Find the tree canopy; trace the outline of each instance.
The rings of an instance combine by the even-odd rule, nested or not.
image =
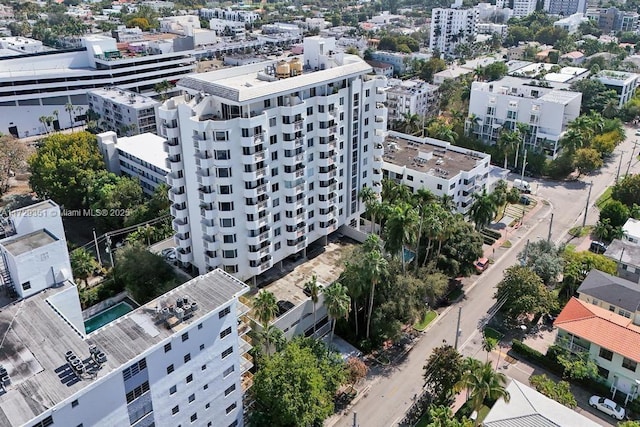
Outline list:
[[[454,386],[462,379],[463,371],[462,355],[452,346],[446,344],[435,348],[423,367],[424,371],[425,388],[431,394],[433,405],[440,405],[449,406],[455,395]]]
[[[338,388],[346,379],[345,366],[338,356],[326,349],[323,344],[306,338],[294,338],[283,350],[266,359],[254,378],[254,383],[250,391],[256,401],[256,407],[251,416],[252,424],[256,425],[283,426],[281,427],[318,425],[334,412],[334,395]]]
[[[550,292],[545,286],[541,278],[528,267],[516,265],[508,268],[505,272],[503,280],[498,283],[494,297],[502,306],[501,310],[507,323],[516,324],[524,315],[539,314],[551,311],[555,307],[555,302]]]
[[[640,173],[635,175],[628,175],[626,176],[615,184],[612,189],[612,198],[621,202],[630,208],[635,204],[640,205]]]
[[[9,180],[11,176],[24,166],[27,154],[27,150],[25,144],[9,135],[2,135],[0,138],[0,196],[9,189]]]
[[[85,186],[87,179],[97,171],[104,170],[103,158],[98,149],[95,136],[87,132],[78,132],[70,134],[54,134],[43,140],[36,152],[28,161],[31,173],[29,181],[32,189],[40,198],[49,198],[69,209],[74,209],[82,206],[86,190]]]

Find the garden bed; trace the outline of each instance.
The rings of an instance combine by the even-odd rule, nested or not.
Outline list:
[[[430,323],[437,317],[437,313],[432,310],[430,310],[426,312],[421,321],[415,323],[413,326],[414,329],[421,332],[425,330]]]

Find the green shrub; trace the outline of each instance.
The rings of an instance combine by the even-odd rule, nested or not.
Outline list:
[[[493,238],[497,240],[501,238],[502,237],[501,233],[494,230],[488,229],[486,228],[482,230],[482,234],[489,237]]]
[[[484,244],[491,245],[493,245],[494,244],[496,240],[488,236],[483,236],[483,238]]]

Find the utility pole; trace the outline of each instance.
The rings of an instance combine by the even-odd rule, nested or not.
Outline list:
[[[518,166],[518,161],[519,147],[520,143],[518,141],[516,151],[515,151],[514,168],[517,168]]]
[[[94,243],[95,245],[98,262],[101,268],[103,267],[101,259],[100,250],[98,244],[95,228],[93,228],[92,233],[93,231]]]
[[[587,200],[586,202],[584,214],[582,226],[583,228],[586,226],[586,222],[587,214],[589,206],[590,198],[593,182],[592,180],[590,183],[590,185]]]
[[[527,263],[528,254],[529,246],[529,240],[527,240],[525,247],[523,258],[521,262],[521,266],[525,266]]]
[[[454,347],[457,351],[458,347],[458,342],[461,330],[460,329],[461,315],[462,307],[459,307],[458,317],[457,320],[456,333]]]
[[[111,239],[109,235],[108,234],[106,238],[107,248],[107,252],[109,253],[111,262],[111,267],[113,268],[114,266],[113,251],[111,247]]]
[[[524,153],[524,157],[523,161],[522,168],[521,180],[525,181],[524,180],[525,169],[527,164],[526,160],[527,156],[527,151],[525,146]]]
[[[551,213],[551,217],[549,226],[547,242],[550,242],[552,233],[552,228],[554,215],[555,214]]]
[[[637,141],[634,141],[634,143],[628,165],[626,173],[626,175],[629,175],[631,164],[635,153],[635,149],[637,144]]]
[[[357,412],[354,411],[353,416],[353,427],[358,427],[357,420]]]
[[[616,178],[616,183],[618,180],[620,175],[621,167],[623,156],[626,152],[624,151],[622,151],[620,155],[619,164],[617,171]]]

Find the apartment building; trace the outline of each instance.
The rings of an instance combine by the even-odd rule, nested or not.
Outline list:
[[[639,84],[640,75],[635,73],[607,70],[603,70],[591,78],[598,80],[602,83],[609,89],[614,90],[618,95],[619,102],[618,107],[620,108],[630,100],[634,95]]]
[[[586,14],[587,6],[587,0],[545,0],[543,5],[544,10],[550,14],[555,15],[569,16],[578,13]]]
[[[219,267],[245,280],[265,272],[287,257],[304,255],[309,244],[326,244],[326,237],[343,224],[357,226],[363,209],[357,197],[361,187],[368,186],[380,190],[383,134],[386,128],[385,77],[369,75],[373,69],[362,59],[335,50],[335,40],[310,37],[305,39],[303,58],[296,57],[288,61],[271,61],[195,75],[181,80],[178,85],[188,93],[184,96],[170,99],[159,108],[171,172],[167,177],[179,261],[202,272]]]
[[[470,43],[474,41],[477,35],[477,31],[476,26],[479,20],[479,13],[478,9],[436,8],[432,10],[432,17],[430,33],[430,43],[429,47],[430,51],[438,50],[441,53],[448,56],[456,56],[455,47],[461,43]]]
[[[581,24],[588,22],[588,18],[584,14],[580,13],[577,13],[558,20],[552,24],[556,27],[566,30],[569,34],[573,34],[577,32]]]
[[[513,0],[513,16],[517,18],[525,17],[533,13],[536,9],[536,0]]]
[[[112,87],[98,89],[87,91],[88,107],[99,116],[97,123],[101,131],[113,131],[122,136],[130,136],[149,132],[157,134],[156,110],[160,103],[152,98],[134,92]]]
[[[113,85],[138,92],[153,92],[154,85],[165,80],[174,81],[193,72],[195,68],[195,60],[189,51],[170,51],[162,53],[153,48],[153,42],[146,46],[140,46],[139,52],[119,51],[115,38],[93,35],[82,38],[83,48],[62,52],[58,51],[4,58],[0,59],[0,131],[18,137],[43,134],[46,130],[39,117],[53,115],[54,110],[59,112],[56,128],[68,128],[82,118],[88,107],[87,91]],[[82,107],[83,113],[74,113],[70,119],[63,108],[68,103]]]
[[[617,266],[617,276],[636,283],[640,283],[640,222],[634,219],[630,218],[623,227],[623,235],[621,239],[614,239],[607,248],[604,255],[616,262]]]
[[[556,344],[561,346],[576,354],[588,353],[589,358],[597,364],[600,378],[610,386],[610,390],[614,396],[619,393],[625,398],[625,403],[635,399],[639,395],[640,373],[638,366],[640,359],[640,328],[634,318],[621,315],[601,306],[590,303],[585,300],[573,297],[566,305],[558,316],[554,323],[558,330]]]
[[[427,189],[437,196],[447,195],[451,197],[458,212],[465,214],[469,209],[473,201],[473,194],[492,190],[489,180],[489,173],[491,169],[489,154],[468,150],[434,138],[422,138],[391,131],[385,139],[382,169],[384,178],[390,179],[406,186],[414,193],[419,189]]]
[[[166,139],[152,133],[146,133],[128,137],[118,138],[115,132],[110,131],[96,135],[99,149],[103,155],[107,169],[115,174],[128,176],[138,180],[144,192],[150,195],[154,193],[159,185],[166,183],[166,176],[169,172],[167,165],[167,154],[164,150]]]
[[[243,392],[252,385],[250,346],[242,337],[249,329],[245,316],[249,309],[239,302],[239,297],[249,290],[248,286],[219,269],[193,279],[139,308],[90,333],[86,330],[77,289],[72,279],[60,209],[54,202],[46,201],[11,212],[4,222],[6,238],[0,240],[0,276],[4,290],[15,290],[2,294],[0,320],[6,326],[0,351],[0,417],[2,425],[15,426],[149,426],[158,425],[241,426],[243,422]]]
[[[569,123],[579,116],[582,94],[568,90],[570,85],[566,83],[546,82],[540,85],[533,85],[530,79],[507,76],[500,80],[492,82],[472,82],[469,112],[470,118],[465,125],[466,131],[474,134],[479,138],[488,143],[496,142],[502,129],[515,129],[518,122],[529,125],[525,142],[530,148],[543,150],[547,155],[556,158],[560,148],[558,142]]]
[[[403,120],[406,114],[416,114],[422,117],[429,116],[435,113],[437,106],[438,96],[437,91],[438,87],[418,79],[413,79],[409,80],[389,80],[390,87],[387,90],[387,97],[388,119],[390,123]]]
[[[248,10],[234,10],[230,8],[222,9],[224,8],[201,8],[199,12],[200,17],[206,19],[212,19],[212,18],[246,23],[249,24],[256,22],[260,19],[260,14],[254,11]]]
[[[607,8],[588,8],[586,14],[587,18],[595,22],[602,31],[608,33],[615,31],[636,31],[638,28],[638,23],[639,15],[637,12],[627,11],[622,11],[615,7],[611,7]]]

